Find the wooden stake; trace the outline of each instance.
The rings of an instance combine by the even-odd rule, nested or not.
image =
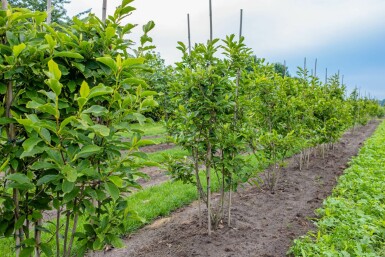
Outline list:
[[[7,0],[2,0],[2,9],[5,10],[7,9],[8,5],[8,4]]]
[[[191,34],[190,29],[190,18],[189,14],[187,14],[187,18],[188,30],[188,41],[189,55],[191,55],[191,38],[190,34],[191,36],[190,32]]]
[[[209,9],[210,25],[210,41],[212,41],[213,37],[213,33],[212,18],[212,2],[213,1],[209,0]]]
[[[46,22],[47,24],[51,24],[52,18],[52,5],[51,0],[47,0],[47,18]]]
[[[103,0],[102,15],[102,19],[103,23],[105,23],[107,14],[107,0]]]
[[[243,9],[240,9],[240,29],[239,34],[239,38],[240,40],[242,36],[242,32],[243,18]]]
[[[325,78],[325,84],[327,84],[328,76],[328,70],[326,67]]]

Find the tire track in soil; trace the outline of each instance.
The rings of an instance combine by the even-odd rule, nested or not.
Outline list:
[[[364,140],[373,133],[380,121],[376,120],[356,129],[354,133],[350,132],[345,133],[339,143],[335,144],[335,150],[328,153],[324,160],[320,154],[311,158],[309,166],[299,171],[295,155],[288,159],[288,165],[284,169],[280,180],[277,185],[275,193],[248,186],[234,194],[232,210],[232,227],[225,225],[213,232],[211,238],[206,233],[206,224],[199,228],[197,202],[176,211],[169,217],[159,219],[125,239],[125,248],[112,250],[107,252],[92,252],[89,256],[112,256],[116,257],[129,256],[155,256],[159,257],[168,256],[183,257],[187,256],[240,257],[250,256],[259,257],[273,257],[286,256],[287,251],[294,239],[315,228],[309,219],[316,217],[313,211],[321,206],[323,201],[331,192],[337,183],[338,178],[346,168],[351,157],[356,155]]]

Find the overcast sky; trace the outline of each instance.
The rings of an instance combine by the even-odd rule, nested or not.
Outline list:
[[[302,66],[306,56],[309,69],[314,67],[315,58],[318,59],[317,75],[323,79],[325,75],[325,69],[328,68],[328,74],[336,73],[339,69],[348,87],[349,91],[356,86],[361,89],[361,93],[374,96],[380,99],[385,98],[385,0],[261,0],[212,0],[213,8],[213,25],[214,37],[222,38],[230,34],[238,34],[240,9],[244,9],[243,30],[247,46],[251,47],[257,56],[265,58],[269,62],[283,62],[285,59],[291,74],[295,74],[297,66]],[[209,0],[136,0],[132,4],[137,10],[125,21],[139,25],[133,35],[133,39],[137,41],[142,25],[152,19],[157,25],[151,34],[158,51],[168,64],[178,61],[181,55],[176,48],[177,41],[187,42],[187,12],[191,16],[191,38],[193,43],[200,42],[206,42],[209,36]],[[78,1],[72,0],[71,4],[65,5],[70,16],[92,7],[92,12],[100,16],[102,11],[102,0],[86,0]],[[112,13],[121,0],[108,0],[108,13]]]

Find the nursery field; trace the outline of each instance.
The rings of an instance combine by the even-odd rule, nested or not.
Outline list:
[[[282,178],[277,185],[277,190],[273,193],[253,185],[246,185],[239,190],[234,197],[233,208],[233,222],[231,227],[221,226],[210,237],[204,229],[198,224],[198,209],[197,202],[173,212],[170,216],[159,218],[142,229],[129,235],[125,241],[125,247],[121,249],[113,249],[105,253],[93,253],[89,256],[253,256],[285,256],[293,242],[296,238],[316,229],[313,223],[318,217],[314,212],[332,192],[338,181],[344,180],[352,170],[357,169],[356,163],[366,157],[365,152],[372,152],[373,147],[379,150],[384,148],[382,143],[385,137],[385,123],[381,124],[377,131],[368,142],[364,143],[366,139],[372,135],[380,121],[374,121],[365,126],[361,126],[354,131],[350,130],[344,134],[339,142],[335,144],[334,149],[326,154],[325,158],[320,154],[312,158],[308,166],[300,172],[297,162],[298,156],[291,157],[287,160],[288,164],[284,169]],[[317,252],[317,244],[311,245],[308,241],[295,243],[296,256],[324,256],[324,249],[331,249],[333,244],[342,246],[344,242],[338,242],[339,237]],[[364,224],[355,223],[341,227],[352,231],[359,228]],[[371,160],[374,167],[376,163],[383,166],[383,156],[379,155]],[[371,223],[371,230],[383,231],[383,225],[377,222],[377,227]],[[340,214],[342,210],[335,206],[333,212]],[[340,249],[336,248],[333,256],[344,256],[337,253]],[[354,157],[363,145],[359,157]],[[372,180],[363,180],[367,186]],[[321,234],[321,237],[327,240],[328,235]],[[363,166],[359,169],[365,172],[367,167]],[[366,195],[366,200],[370,202],[375,199],[370,199]],[[346,169],[347,174],[339,179]],[[333,191],[341,192],[342,188]],[[348,168],[351,162],[354,166]],[[378,187],[377,182],[372,185]],[[312,234],[317,235],[317,231]]]
[[[269,63],[263,58],[257,58],[242,36],[230,35],[190,46],[178,41],[175,46],[181,53],[181,59],[172,66],[165,64],[150,36],[155,24],[152,20],[141,26],[142,34],[136,43],[129,38],[136,25],[126,22],[135,9],[131,4],[132,0],[123,0],[111,15],[102,19],[91,13],[83,18],[77,16],[65,23],[50,23],[46,12],[13,7],[3,2],[0,20],[0,255],[22,257],[100,255],[123,256],[284,256],[288,251],[299,256],[317,256],[326,252],[343,256],[373,256],[384,247],[383,220],[369,215],[382,213],[381,175],[378,171],[384,163],[374,152],[382,153],[383,124],[376,135],[360,153],[365,156],[354,159],[333,195],[317,213],[322,217],[315,228],[312,222],[316,217],[314,212],[331,193],[341,175],[364,142],[373,132],[385,114],[385,108],[374,98],[361,94],[358,88],[349,91],[340,73],[326,75],[322,80],[305,65],[298,68],[296,75],[288,74],[286,65]],[[359,224],[364,230],[350,230],[353,235],[344,234],[339,226],[354,228]],[[365,173],[357,177],[372,181],[362,185],[353,174],[357,171]],[[361,208],[373,202],[372,212],[367,214]],[[340,212],[336,205],[349,207],[353,212]],[[343,224],[337,220],[348,216],[351,223]],[[307,234],[291,247],[293,239]],[[362,216],[356,223],[355,214]],[[351,239],[360,238],[360,244]]]

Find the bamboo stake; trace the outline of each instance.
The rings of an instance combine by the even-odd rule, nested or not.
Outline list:
[[[314,73],[314,77],[318,76],[316,75],[317,73],[317,59],[316,57],[315,62]]]
[[[286,60],[284,60],[284,71],[283,76],[285,79],[286,73]]]

